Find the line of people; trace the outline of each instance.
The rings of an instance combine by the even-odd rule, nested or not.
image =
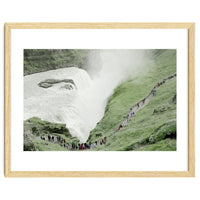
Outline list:
[[[150,92],[149,96],[138,102],[137,103],[134,107],[130,108],[130,111],[126,118],[123,122],[124,123],[120,124],[118,128],[115,132],[115,133],[119,131],[120,131],[121,128],[126,125],[130,122],[132,117],[134,116],[135,112],[132,112],[135,106],[136,107],[137,107],[138,110],[142,102],[142,104],[145,104],[146,99],[152,94],[154,97],[156,93],[156,88],[164,84],[166,81],[171,79],[177,76],[175,72],[175,74],[170,76],[166,79],[163,79],[163,81],[159,83],[155,86],[154,87],[151,91],[151,94]]]
[[[53,143],[59,143],[60,145],[61,146],[70,150],[83,150],[95,148],[98,146],[98,142],[99,142],[99,146],[100,145],[106,144],[106,141],[107,137],[105,137],[99,141],[96,141],[94,143],[88,142],[90,143],[78,143],[74,141],[73,140],[71,144],[67,143],[66,144],[66,140],[60,136],[49,135],[48,134],[47,139],[43,136],[40,136],[41,141],[42,140],[46,140]],[[57,140],[54,139],[56,138]]]
[[[72,150],[83,150],[96,148],[98,146],[98,142],[99,142],[99,146],[100,145],[106,144],[106,141],[107,137],[105,137],[99,141],[96,141],[93,143],[92,142],[86,143],[78,143],[78,144],[74,142],[72,142],[71,149]]]

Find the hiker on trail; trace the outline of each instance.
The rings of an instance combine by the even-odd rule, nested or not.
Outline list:
[[[137,104],[137,105],[139,109],[139,101]]]
[[[75,143],[73,141],[72,143],[72,149],[76,148],[75,147]]]
[[[40,140],[45,140],[45,137],[41,137],[43,136],[39,137],[42,139]]]
[[[89,148],[87,147],[87,143],[84,143],[84,149],[85,149]]]
[[[169,76],[168,79],[174,78],[173,77],[173,76]]]
[[[175,72],[174,77],[176,77],[176,73]]]
[[[86,144],[87,149],[90,149],[90,145],[88,144]]]
[[[51,136],[49,134],[48,136],[48,141],[52,140],[51,139]]]
[[[96,141],[93,145],[95,149],[97,146]]]
[[[52,140],[54,143],[54,136],[52,136]]]
[[[64,144],[66,142],[65,138],[64,140]]]
[[[102,145],[102,142],[100,140],[100,145]]]
[[[60,136],[57,136],[57,140],[59,143],[60,139]]]
[[[118,132],[122,127],[121,123],[118,128]]]
[[[103,138],[101,142],[102,142],[103,145],[104,143],[104,139]]]
[[[143,100],[143,103],[145,103],[145,97]]]
[[[160,86],[160,83],[158,83],[158,86]]]
[[[165,78],[163,81],[163,85],[165,82]]]
[[[162,82],[159,84],[162,85]]]
[[[155,96],[156,89],[153,89],[152,92],[153,96]]]

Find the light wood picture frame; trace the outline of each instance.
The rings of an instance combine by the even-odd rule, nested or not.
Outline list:
[[[195,175],[195,24],[193,23],[6,23],[5,26],[5,176],[8,177],[194,177]],[[11,55],[11,31],[14,29],[187,29],[189,38],[188,39],[188,81],[189,79],[188,86],[189,89],[188,94],[188,119],[189,117],[188,124],[189,129],[188,132],[188,171],[12,171],[11,166],[12,165],[11,158],[11,122],[11,114],[12,116],[11,107]]]

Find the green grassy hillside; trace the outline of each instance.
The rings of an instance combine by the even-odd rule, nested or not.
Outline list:
[[[24,75],[28,75],[30,74],[52,70],[60,68],[70,67],[74,67],[85,68],[83,67],[86,66],[89,50],[73,49],[25,49],[24,52]]]
[[[38,151],[36,150],[43,151],[65,151],[69,150],[67,146],[71,146],[72,142],[78,143],[79,139],[76,137],[71,136],[70,131],[66,128],[66,124],[48,122],[48,121],[41,120],[41,119],[37,117],[34,117],[24,121],[24,150],[27,151]],[[64,143],[62,142],[57,142],[56,136],[61,136],[61,139],[65,139],[66,143],[66,148],[63,147]],[[55,141],[48,141],[48,135],[53,136],[55,137]],[[45,140],[42,140],[41,137],[45,137]]]
[[[147,96],[156,84],[176,72],[176,50],[161,50],[154,53],[154,62],[149,63],[148,72],[127,81],[123,83],[115,89],[114,93],[110,98],[105,110],[105,113],[103,118],[91,132],[88,142],[95,142],[106,136],[107,137],[111,136],[107,141],[105,145],[98,146],[95,150],[124,150],[147,151],[155,150],[156,151],[172,151],[176,150],[176,101],[172,101],[176,96],[176,79],[174,78],[170,80],[158,88],[156,94],[143,109],[139,110],[131,122],[126,127],[122,127],[120,131],[113,135],[115,131],[122,122],[129,111],[135,104]]]

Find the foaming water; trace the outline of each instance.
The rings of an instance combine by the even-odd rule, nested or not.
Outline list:
[[[65,68],[38,73],[30,75],[24,77],[24,120],[28,119],[35,116],[47,121],[59,123],[65,123],[67,128],[69,129],[72,136],[77,136],[81,142],[86,142],[90,132],[103,117],[106,105],[109,98],[112,94],[115,88],[123,81],[127,79],[130,75],[132,76],[136,75],[138,71],[144,70],[141,60],[142,56],[141,53],[134,54],[129,51],[112,51],[106,50],[101,52],[101,67],[98,66],[98,72],[94,70],[98,64],[95,61],[90,63],[93,67],[93,73],[91,73],[79,68]],[[63,82],[55,84],[51,87],[47,88],[38,87],[38,83],[47,79],[72,79],[77,87],[72,90],[69,90],[64,87],[66,83]]]

